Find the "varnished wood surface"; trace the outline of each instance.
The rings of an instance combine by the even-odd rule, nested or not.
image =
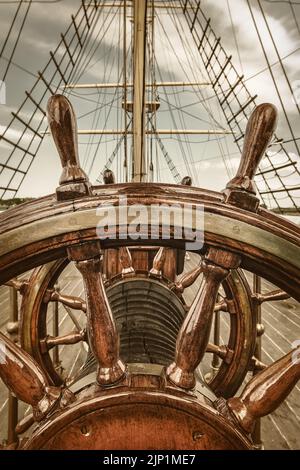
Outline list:
[[[262,309],[262,319],[265,326],[265,333],[262,339],[262,361],[268,365],[279,359],[291,350],[292,343],[300,339],[300,304],[292,299],[276,302],[272,302],[263,304]],[[300,449],[300,385],[298,384],[284,403],[272,414],[262,419],[262,433],[265,449],[291,449],[296,450]],[[222,312],[221,321],[221,337],[220,344],[226,344],[229,328],[228,316]],[[266,293],[274,290],[274,285],[263,279],[262,286],[262,292]],[[202,369],[203,376],[210,371],[211,355],[206,355],[206,360]],[[197,284],[195,284],[186,291],[186,299],[192,298],[196,295]],[[190,261],[186,261],[186,267],[192,268],[198,264],[198,257],[192,255]],[[252,274],[246,273],[249,282],[252,283]],[[248,374],[246,382],[251,378],[251,374]]]
[[[300,339],[300,308],[298,303],[292,300],[286,300],[263,304],[263,322],[266,328],[266,332],[263,338],[262,362],[270,364],[290,351],[292,342]],[[266,449],[300,449],[300,384],[295,389],[281,407],[270,416],[262,419],[262,435]],[[63,366],[71,371],[71,376],[82,363],[86,354],[81,344],[69,346],[61,346],[60,349]],[[82,296],[82,283],[79,275],[71,265],[65,271],[61,285],[61,291],[68,294]],[[0,384],[0,440],[4,438],[6,433],[7,407],[7,393],[2,384]],[[0,298],[1,312],[0,328],[3,332],[8,316],[9,301],[8,288],[3,286],[0,289]],[[59,311],[61,326],[60,333],[67,334],[72,330],[73,326],[63,306],[59,304]],[[226,337],[228,333],[228,317],[226,313],[221,313],[221,332],[222,338],[220,344],[226,344]],[[194,268],[198,262],[197,256],[192,255],[190,260],[186,262],[186,271]],[[212,354],[207,354],[202,374],[210,371],[210,365],[212,358]],[[196,292],[197,287],[195,285],[187,290],[187,302],[191,302]],[[274,286],[264,280],[263,285],[263,292],[274,290]],[[20,415],[29,408],[20,403]],[[73,312],[80,317],[84,324],[84,315],[79,312]],[[249,275],[249,280],[253,276]]]
[[[88,352],[84,348],[83,343],[79,343],[71,346],[72,350],[72,355],[68,351],[69,346],[60,346],[60,352],[61,366],[72,376],[76,373],[85,360]],[[83,287],[81,277],[73,265],[67,268],[60,282],[61,290],[65,293],[82,297],[83,293]],[[6,438],[7,428],[8,395],[7,390],[0,380],[0,442]],[[1,285],[0,290],[0,303],[2,315],[0,321],[0,331],[6,332],[6,324],[9,317],[9,288]],[[63,305],[59,303],[59,321],[61,334],[67,334],[76,329]],[[31,412],[31,407],[24,403],[19,402],[19,417],[28,416]],[[86,321],[84,312],[73,311],[80,325],[84,326]],[[52,315],[50,314],[48,323],[51,324]],[[52,311],[51,305],[49,310]]]

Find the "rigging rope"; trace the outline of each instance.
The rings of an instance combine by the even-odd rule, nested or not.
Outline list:
[[[14,56],[16,50],[22,33],[29,13],[31,6],[31,0],[28,4],[28,5],[19,30],[11,53],[4,73],[2,77],[2,81],[5,82],[8,73]],[[1,57],[6,46],[9,37],[11,32],[11,28],[10,27],[9,33],[7,37],[1,52],[0,57]],[[12,24],[12,27],[14,24],[16,19],[19,12],[19,8],[18,8]],[[22,1],[19,6],[20,8],[22,5]]]
[[[270,68],[270,64],[266,50],[263,42],[261,36],[251,5],[249,0],[246,0],[254,25],[265,59],[268,65],[269,70],[273,83],[275,89],[280,103],[287,123],[290,133],[293,139],[295,139],[295,137],[293,129],[286,110],[284,104],[283,100],[276,81],[274,73],[271,67]],[[297,149],[299,156],[300,154],[300,149],[296,141],[295,140],[295,145]]]
[[[173,17],[173,21],[176,25],[176,28],[181,38],[185,38],[185,44],[182,39],[183,45],[186,49],[186,56],[188,60],[191,71],[193,75],[194,80],[197,81],[197,78],[194,72],[193,64],[198,64],[198,60],[197,60],[191,47],[190,41],[188,39],[182,24],[179,21],[177,17],[173,11],[172,15]],[[214,113],[211,106],[208,101],[206,105],[206,99],[202,90],[201,87],[193,87],[194,92],[199,94],[202,98],[201,103],[206,112],[211,119],[210,125],[217,124],[221,128],[223,128],[219,121],[216,120]],[[226,160],[220,136],[217,136],[217,142],[220,150],[220,154],[229,177],[232,175],[228,167],[228,164]],[[190,61],[189,55],[194,58],[192,65]],[[179,31],[177,22],[181,28],[181,32]],[[201,73],[200,67],[199,72]]]
[[[240,49],[238,44],[237,37],[233,21],[233,19],[230,5],[229,0],[226,0],[228,12],[229,14],[231,25],[233,35],[236,49],[240,65],[242,73],[243,75],[244,73],[241,57]]]
[[[293,89],[290,82],[288,75],[280,56],[279,51],[273,36],[272,31],[270,27],[264,11],[260,0],[257,0],[264,22],[266,26],[272,42],[275,51],[280,65],[282,70],[292,97],[293,97]],[[300,114],[300,109],[298,104],[294,99],[294,103],[297,109],[299,114]]]
[[[0,176],[6,167],[11,169],[11,175],[7,180],[5,188],[2,188],[1,197],[15,195],[19,189],[33,162],[37,153],[40,148],[43,141],[43,136],[39,133],[45,119],[44,102],[46,95],[50,92],[57,92],[64,78],[68,80],[77,62],[82,48],[88,36],[89,30],[92,25],[95,18],[96,9],[91,9],[87,19],[83,11],[83,7],[81,6],[74,17],[74,22],[77,18],[77,29],[81,27],[81,43],[80,45],[76,30],[72,35],[72,27],[75,23],[71,23],[62,39],[29,92],[26,92],[26,97],[0,136],[0,140],[5,141],[12,150],[6,157],[3,151],[3,163],[0,163]],[[24,127],[20,132],[16,142],[5,135],[11,130],[15,122],[21,123]],[[54,62],[56,67],[54,72],[50,77],[46,77],[46,73],[52,71],[53,58],[58,51],[64,44],[65,50]],[[29,118],[24,120],[21,116],[25,109],[27,115],[29,110],[25,107],[29,104],[34,105],[34,109]],[[63,74],[60,68],[65,60],[71,57],[71,61],[68,61]],[[59,75],[59,79],[55,87],[51,88],[51,83],[54,83],[56,75]],[[44,90],[39,97],[36,96],[40,89],[40,84],[44,85]],[[75,44],[71,55],[70,48],[75,39]],[[93,5],[96,3],[91,1],[88,5]],[[73,63],[73,67],[69,73],[69,68]],[[32,133],[29,137],[28,130]],[[67,36],[70,37],[67,44]],[[32,123],[35,118],[36,123]]]
[[[94,165],[98,152],[100,146],[102,141],[102,136],[101,136],[98,143],[93,155],[92,160],[89,166],[88,173],[90,175],[94,166]],[[103,128],[105,128],[107,124],[110,114],[112,108],[111,105],[106,115],[104,124]],[[117,55],[113,54],[113,59],[111,62],[111,67],[109,75],[110,78],[112,71],[115,62],[116,56]],[[118,77],[118,82],[120,82],[123,72],[123,70],[119,70]],[[118,89],[116,88],[114,93],[114,97],[115,99],[117,92],[118,94]],[[96,125],[97,127],[99,122],[100,117],[99,113]],[[119,62],[119,58],[120,50],[118,50],[118,60]],[[111,50],[113,47],[113,43],[111,43]],[[105,69],[105,74],[106,72],[106,67]]]
[[[11,34],[15,23],[17,19],[19,12],[22,6],[22,0],[19,4],[14,16],[8,32],[0,53],[0,56],[1,58],[5,49]]]

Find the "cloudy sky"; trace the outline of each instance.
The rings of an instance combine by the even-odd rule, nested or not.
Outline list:
[[[64,0],[53,2],[41,1],[32,4],[11,65],[5,81],[7,93],[6,105],[0,105],[0,130],[5,130],[12,112],[16,110],[24,98],[24,92],[32,87],[38,70],[42,69],[48,60],[50,50],[54,50],[60,39],[60,33],[65,31],[81,2],[77,0]],[[290,136],[251,17],[248,2],[244,0],[204,0],[200,3],[206,15],[211,18],[216,35],[221,37],[223,46],[233,57],[233,62],[240,74],[244,74],[250,94],[258,94],[258,102],[270,101],[278,106],[280,113],[279,129],[278,134],[287,140]],[[211,139],[208,143],[206,137],[192,136],[179,142],[175,139],[163,138],[163,143],[181,175],[192,174],[195,184],[206,188],[220,190],[235,170],[239,161],[239,154],[231,136],[227,138]],[[156,79],[200,81],[207,78],[204,67],[182,16],[178,10],[170,15],[158,9],[155,24]],[[196,94],[191,90],[160,90],[161,107],[157,119],[157,128],[215,129],[228,127],[210,87]],[[92,35],[94,58],[81,62],[86,65],[77,76],[78,83],[115,82],[122,78],[122,66],[121,23],[113,11],[105,12],[99,19]],[[290,81],[297,91],[300,78],[299,66],[300,58],[300,6],[283,2],[261,0],[261,4]],[[122,94],[110,91],[101,96],[94,89],[69,95],[79,118],[77,126],[81,129],[98,128],[121,129],[123,125],[121,108]],[[39,196],[52,192],[57,185],[60,173],[59,159],[50,137],[46,137],[19,193],[22,196]],[[273,68],[276,82],[296,136],[300,130],[299,116],[280,65],[257,0],[249,1],[256,20],[270,63],[277,63]],[[99,136],[92,138],[79,137],[81,163],[90,174],[91,179],[94,183],[116,147],[117,141],[115,137],[103,138],[99,146]],[[0,52],[3,45],[17,7],[16,2],[0,2]],[[172,176],[162,155],[154,148],[153,155],[155,170],[155,178],[172,183]],[[0,60],[0,80],[7,68],[7,61],[17,36],[20,25],[15,30]],[[112,167],[121,175],[122,148]],[[6,150],[5,143],[0,142],[1,162]],[[12,139],[17,130],[11,129],[9,134]],[[292,145],[288,150],[295,153],[296,149]],[[130,35],[130,19],[128,19],[128,35]],[[209,98],[203,107],[203,98]],[[182,106],[185,112],[177,112]],[[23,11],[27,8],[24,2]]]

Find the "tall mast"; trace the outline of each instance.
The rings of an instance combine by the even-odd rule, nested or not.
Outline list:
[[[133,0],[134,16],[134,43],[133,47],[134,59],[133,82],[134,83],[133,98],[133,181],[138,182],[142,182],[147,180],[145,156],[145,83],[146,61],[146,34],[147,6],[148,0]]]

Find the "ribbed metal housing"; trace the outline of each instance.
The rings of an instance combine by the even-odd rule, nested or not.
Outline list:
[[[125,363],[149,363],[167,365],[174,360],[177,335],[186,313],[183,304],[175,294],[164,284],[154,279],[143,276],[116,281],[106,289],[108,298],[120,336],[120,356]],[[97,369],[96,359],[89,349],[87,360],[76,377],[76,381],[81,379]]]
[[[128,363],[144,362],[168,365],[174,358],[175,348],[177,335],[185,315],[184,307],[176,295],[162,283],[152,278],[142,278],[125,279],[117,282],[107,289],[107,294],[116,322],[120,337],[121,358]]]

